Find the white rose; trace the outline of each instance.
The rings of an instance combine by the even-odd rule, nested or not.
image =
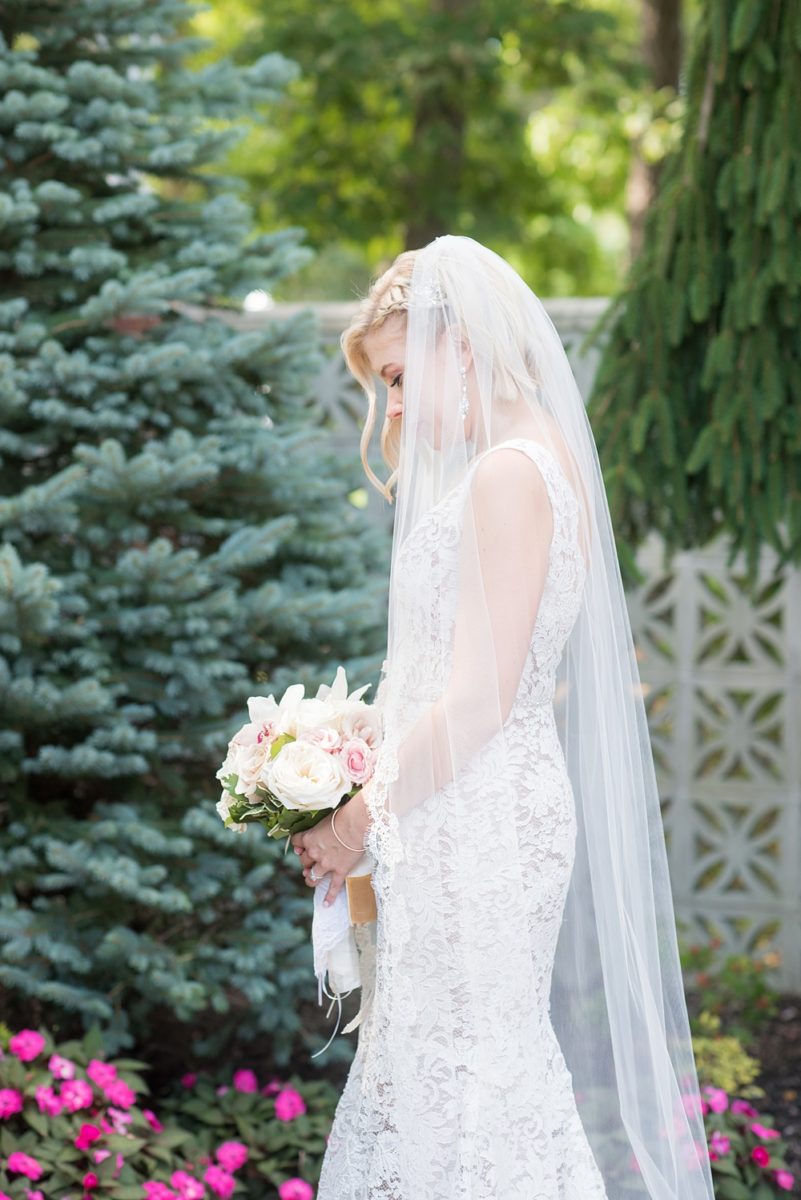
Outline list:
[[[335,806],[351,786],[338,757],[326,752],[308,741],[299,740],[284,745],[265,771],[265,783],[284,806],[293,810],[308,811]]]
[[[229,744],[226,759],[215,775],[220,781],[232,774],[239,776],[235,791],[252,799],[262,774],[265,760],[269,756],[272,737],[267,735],[263,724],[249,723],[242,727]]]
[[[228,792],[222,791],[221,798],[216,805],[216,810],[224,822],[228,819],[233,798]],[[247,827],[246,823],[240,822],[229,822],[227,828],[240,832],[244,832]]]
[[[332,725],[324,725],[301,732],[300,738],[330,753],[339,750],[342,744],[342,738],[339,732]]]
[[[359,738],[365,741],[371,749],[376,750],[381,741],[381,718],[379,713],[370,706],[360,703],[356,705],[350,705],[347,710],[343,713],[340,724],[343,742],[353,738]]]

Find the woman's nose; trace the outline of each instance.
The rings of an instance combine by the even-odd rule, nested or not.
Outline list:
[[[387,417],[390,419],[394,419],[402,414],[402,403],[393,399],[387,404]]]

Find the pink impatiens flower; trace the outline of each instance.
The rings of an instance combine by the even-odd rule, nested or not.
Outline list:
[[[293,1177],[286,1180],[280,1184],[278,1189],[280,1200],[312,1200],[313,1194],[313,1188],[309,1183],[298,1177]]]
[[[177,1200],[176,1195],[166,1184],[156,1181],[147,1181],[142,1185],[148,1200]]]
[[[143,1109],[142,1114],[154,1131],[158,1132],[162,1131],[164,1127],[154,1112],[149,1109]]]
[[[93,1172],[88,1172],[83,1176],[82,1185],[86,1191],[88,1191],[98,1186],[98,1176]]]
[[[764,1167],[767,1166],[770,1160],[770,1155],[766,1148],[762,1146],[757,1146],[752,1149],[750,1158],[760,1166]]]
[[[50,1057],[48,1061],[48,1068],[56,1078],[65,1080],[74,1078],[75,1072],[75,1064],[70,1060],[64,1057],[54,1053]]]
[[[729,1153],[731,1147],[729,1138],[720,1131],[715,1130],[709,1139],[710,1157],[716,1159],[722,1155]]]
[[[40,1112],[46,1115],[57,1115],[62,1112],[63,1104],[61,1099],[55,1092],[52,1086],[46,1085],[40,1085],[35,1090],[35,1096]]]
[[[725,1111],[728,1107],[728,1095],[724,1090],[708,1086],[704,1090],[707,1097],[709,1106],[713,1112],[719,1113]]]
[[[742,1114],[753,1118],[759,1116],[757,1109],[743,1099],[735,1098],[731,1104],[731,1112],[734,1114]]]
[[[181,1084],[186,1087],[189,1088],[193,1087],[197,1080],[197,1074],[190,1072],[184,1074],[180,1079]]]
[[[203,1184],[193,1176],[187,1172],[180,1170],[176,1170],[171,1177],[171,1182],[173,1186],[177,1191],[182,1200],[202,1200],[206,1193]]]
[[[136,1093],[130,1086],[121,1079],[115,1079],[103,1087],[106,1096],[111,1103],[125,1109],[129,1108],[136,1102]]]
[[[247,1161],[249,1152],[246,1145],[237,1141],[228,1141],[221,1144],[216,1151],[216,1157],[220,1166],[229,1171],[233,1171],[239,1168]]]
[[[92,1144],[103,1136],[102,1130],[95,1125],[88,1123],[82,1123],[78,1134],[74,1139],[74,1144],[78,1150],[88,1150]]]
[[[774,1175],[774,1179],[777,1185],[780,1189],[789,1191],[792,1190],[794,1183],[794,1177],[791,1172],[783,1170],[777,1170]]]
[[[764,1139],[772,1139],[780,1137],[780,1133],[775,1129],[768,1127],[754,1121],[750,1126],[750,1129],[758,1136]]]
[[[117,1068],[113,1065],[97,1059],[91,1059],[86,1069],[87,1074],[100,1088],[105,1090],[117,1077]]]
[[[61,1086],[60,1097],[68,1111],[73,1112],[91,1106],[94,1100],[94,1094],[91,1087],[86,1081],[78,1079],[66,1080]]]
[[[256,1075],[252,1070],[246,1069],[242,1069],[235,1072],[232,1080],[234,1088],[242,1092],[251,1093],[258,1091],[258,1083]]]
[[[45,1038],[35,1030],[25,1029],[10,1037],[8,1050],[22,1061],[26,1062],[36,1058],[45,1046]]]
[[[24,1175],[33,1180],[38,1180],[41,1176],[43,1172],[43,1168],[36,1158],[21,1151],[13,1151],[8,1158],[8,1167],[9,1171]]]
[[[290,1087],[285,1087],[275,1096],[275,1112],[278,1119],[284,1121],[290,1121],[306,1112],[306,1105],[301,1095],[294,1089]]]
[[[206,1170],[203,1177],[213,1191],[224,1200],[231,1196],[236,1184],[234,1176],[216,1165],[210,1165]]]
[[[0,1118],[7,1118],[14,1115],[22,1110],[24,1103],[24,1098],[22,1093],[15,1089],[7,1088],[2,1088],[0,1091]]]

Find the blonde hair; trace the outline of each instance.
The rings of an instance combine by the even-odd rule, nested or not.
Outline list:
[[[394,502],[393,487],[396,483],[400,443],[400,425],[398,421],[384,420],[380,435],[381,454],[392,473],[386,482],[381,481],[372,470],[367,459],[367,451],[376,422],[377,404],[372,369],[364,349],[364,341],[367,335],[378,330],[393,317],[406,320],[413,266],[418,250],[407,250],[398,255],[389,268],[372,283],[367,294],[361,301],[350,323],[341,335],[340,344],[347,368],[364,390],[368,401],[367,415],[360,439],[360,455],[365,472],[369,480],[390,503]]]

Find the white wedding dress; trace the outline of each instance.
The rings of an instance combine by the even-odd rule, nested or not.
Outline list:
[[[577,827],[574,800],[553,712],[555,672],[580,606],[586,570],[577,535],[577,501],[555,456],[540,442],[518,438],[499,444],[515,446],[535,460],[545,481],[553,515],[553,531],[545,583],[518,692],[504,729],[504,777],[499,779],[492,741],[481,750],[461,775],[400,818],[404,851],[392,865],[404,877],[403,898],[382,887],[391,841],[376,822],[369,830],[379,917],[374,925],[356,927],[370,1001],[326,1149],[316,1200],[609,1200],[579,1115],[570,1075],[550,1020],[550,989],[555,951],[573,862]],[[447,645],[433,645],[425,603],[431,587],[445,587],[456,566],[460,504],[469,474],[425,516],[403,547],[417,653],[403,656],[410,674],[403,688],[422,707],[438,697],[445,680],[430,663],[447,664]],[[517,853],[511,858],[493,825],[501,820],[514,831]],[[524,886],[507,887],[511,870]],[[510,898],[525,895],[524,908]]]

